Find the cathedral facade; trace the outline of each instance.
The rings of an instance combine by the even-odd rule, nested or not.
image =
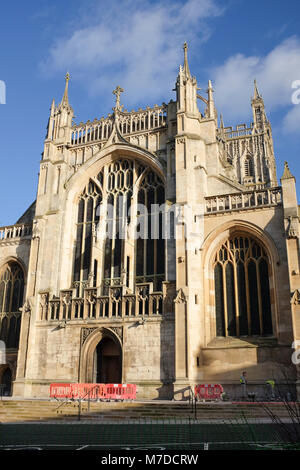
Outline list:
[[[193,385],[220,383],[232,398],[240,394],[240,375],[246,371],[249,388],[262,394],[266,380],[275,380],[276,384],[291,385],[294,393],[300,393],[299,367],[292,357],[300,337],[300,293],[299,210],[296,194],[295,179],[286,163],[280,183],[277,178],[271,126],[266,115],[263,99],[255,81],[252,102],[252,124],[227,128],[216,110],[212,85],[209,80],[206,96],[200,95],[196,79],[189,71],[186,44],[184,50],[184,65],[180,67],[176,83],[176,101],[128,112],[121,103],[122,88],[116,87],[113,113],[104,118],[75,124],[68,94],[69,74],[62,100],[58,105],[52,102],[40,168],[37,199],[14,226],[0,228],[0,339],[6,344],[6,358],[0,366],[0,383],[4,384],[6,392],[18,397],[49,397],[50,383],[136,383],[139,398],[185,398]]]

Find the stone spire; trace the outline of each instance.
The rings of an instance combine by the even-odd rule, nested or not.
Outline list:
[[[55,106],[55,102],[54,97],[51,104],[50,112],[50,116],[52,117],[54,116]]]
[[[225,141],[226,140],[225,129],[223,118],[222,114],[220,114],[220,122],[219,129],[221,138]]]
[[[253,100],[262,99],[262,98],[258,90],[257,83],[256,79],[254,79],[254,93]]]
[[[184,62],[183,71],[184,73],[186,78],[191,78],[190,70],[189,68],[187,54],[187,52],[188,46],[186,41],[183,45],[184,55]]]
[[[213,89],[211,80],[209,80],[208,83],[208,87],[207,92],[208,96],[207,103],[207,107],[208,117],[210,118],[214,118],[216,117],[216,113],[213,95],[214,90]]]
[[[68,71],[65,76],[65,82],[66,80],[64,94],[60,105],[68,107],[69,106],[68,93],[68,84],[70,79],[70,75]]]
[[[284,163],[284,171],[281,179],[287,179],[294,178],[294,177],[291,172],[289,168],[288,163],[286,160]]]
[[[222,129],[223,130],[225,126],[224,127],[223,117],[221,113],[220,115],[220,129]]]
[[[179,67],[179,73],[177,77],[176,86],[175,90],[177,94],[177,105],[178,111],[183,112],[187,112],[196,115],[200,114],[197,105],[197,83],[196,78],[191,75],[188,63],[187,56],[187,43],[185,42],[183,46],[184,54],[184,65]]]
[[[257,83],[255,79],[254,81],[254,94],[251,100],[251,103],[253,115],[253,122],[256,129],[261,130],[265,130],[266,126],[267,126],[268,122],[265,111],[264,101],[261,94],[259,93]]]
[[[53,131],[55,116],[55,100],[53,99],[51,104],[50,113],[47,130],[47,134],[46,138],[48,139],[52,139],[53,135]]]
[[[72,108],[69,103],[68,94],[68,84],[70,79],[70,75],[67,71],[65,78],[65,88],[62,100],[55,112],[55,118],[56,122],[55,127],[55,138],[58,139],[69,142],[71,137],[72,120],[74,115],[74,112]]]

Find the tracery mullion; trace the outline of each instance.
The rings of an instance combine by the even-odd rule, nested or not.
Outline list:
[[[236,317],[236,332],[237,336],[240,336],[240,321],[239,302],[239,298],[238,300],[239,294],[237,276],[237,264],[234,256],[233,266],[234,286],[235,309]]]
[[[249,261],[247,267],[248,274],[249,278],[249,290],[250,296],[251,318],[251,335],[255,335],[259,334],[260,327],[259,316],[259,303],[257,285],[257,265],[256,260],[252,257]]]
[[[3,274],[2,279],[0,282],[0,288],[1,290],[1,285],[3,285],[3,296],[1,300],[0,311],[0,313],[3,313],[5,308],[6,291],[6,286],[7,284],[4,278],[4,276]]]
[[[86,228],[87,208],[87,202],[88,198],[86,197],[84,197],[84,208],[82,234],[81,256],[80,263],[80,291],[79,295],[82,295],[82,291],[83,273],[83,265],[84,261],[85,245]]]
[[[108,212],[108,199],[109,195],[108,188],[108,166],[106,165],[103,170],[103,195],[102,193],[103,201],[103,207],[102,216],[100,213],[100,218],[99,223],[104,225],[103,229],[103,233],[107,233],[108,225],[107,210]],[[103,236],[101,250],[102,256],[100,260],[98,270],[99,268],[101,273],[100,276],[100,285],[103,285],[104,289],[105,270],[106,256],[106,251],[107,237]],[[105,289],[104,293],[105,295]]]
[[[238,290],[237,293],[238,298],[239,316],[239,335],[245,335],[249,334],[248,326],[247,305],[246,293],[245,270],[245,263],[240,258],[236,265]]]
[[[227,259],[227,265],[231,264],[232,267],[233,281],[231,288],[233,289],[233,299],[228,296],[227,297],[227,301],[231,302],[232,306],[234,309],[233,315],[234,319],[234,323],[235,335],[233,336],[238,336],[237,321],[237,316],[236,295],[236,285],[235,264],[235,258],[236,248],[234,244],[233,245],[233,250],[230,249],[230,241],[227,241],[226,245]],[[226,265],[226,290],[229,287],[227,281],[228,277],[227,273],[228,269]],[[227,303],[227,307],[228,309],[228,305]]]
[[[94,268],[95,266],[95,261],[97,261],[96,256],[96,249],[95,245],[96,235],[96,216],[97,206],[99,199],[100,194],[102,197],[102,192],[98,186],[97,186],[100,192],[97,195],[93,194],[93,207],[92,211],[91,232],[91,242],[92,244],[90,252],[90,270],[93,274],[93,286],[95,286],[95,281],[97,281],[97,273]]]
[[[8,312],[12,312],[12,308],[13,298],[14,289],[16,273],[13,274],[12,270],[10,273],[11,285],[10,293],[9,297]]]
[[[226,278],[226,265],[228,264],[223,262],[222,265],[222,273],[223,287],[224,305],[224,310],[225,336],[228,336],[228,320],[227,301],[227,297]]]
[[[115,192],[113,195],[113,214],[112,227],[111,254],[111,262],[110,277],[111,281],[114,277],[114,268],[115,270],[114,261],[115,243],[116,233],[116,229],[117,203],[118,203],[117,199],[117,195]],[[114,183],[115,185],[115,180]]]
[[[250,241],[249,244],[247,251],[245,253],[244,268],[245,276],[246,296],[247,310],[248,330],[248,335],[251,335],[251,311],[250,300],[249,285],[248,266],[248,261],[250,246]]]
[[[259,262],[260,258],[256,260],[256,269],[257,287],[258,295],[259,313],[260,333],[261,336],[263,333],[263,318],[262,301],[261,284],[260,279]]]
[[[101,194],[102,192],[102,187],[98,180],[96,178],[90,177],[90,180],[96,185],[100,192]]]
[[[14,278],[13,287],[12,297],[11,310],[15,312],[17,311],[17,306],[20,305],[20,297],[21,281],[19,278],[20,272],[19,274],[19,269],[15,274]]]
[[[11,270],[9,267],[7,270],[8,275],[8,279],[6,281],[6,286],[5,299],[4,310],[5,312],[9,312],[10,310],[10,306],[12,287],[12,275]]]
[[[139,189],[140,189],[141,175],[139,177],[138,174],[137,161],[133,161],[133,175],[132,188],[131,209],[131,213],[130,224],[135,231],[135,225],[137,222],[137,209]],[[133,290],[135,281],[137,274],[137,257],[136,252],[137,240],[135,240],[133,247],[129,244],[131,243],[126,240],[127,249],[125,255],[129,254],[130,265],[131,267],[131,272],[127,272],[127,277],[129,277],[129,288]]]
[[[215,296],[216,318],[216,330],[217,336],[226,336],[225,329],[225,325],[224,320],[225,322],[224,309],[224,300],[223,277],[223,267],[217,256],[214,267],[215,285]]]
[[[122,271],[124,267],[124,243],[123,234],[124,228],[125,206],[125,202],[126,190],[124,191],[119,191],[116,195],[116,234],[115,238],[114,261],[114,278],[122,278]],[[115,275],[118,274],[118,276]]]
[[[144,247],[143,250],[143,270],[144,282],[146,282],[147,278],[146,279],[147,273],[147,237],[144,235],[143,242]],[[149,238],[149,228],[150,230],[148,215],[146,212],[143,217],[144,217],[144,234],[148,235]],[[148,191],[145,189],[143,189],[145,197],[144,201],[145,207],[146,208],[148,208]]]
[[[158,274],[157,265],[157,259],[158,251],[157,253],[158,245],[158,240],[156,237],[154,240],[154,244],[153,248],[154,254],[153,275],[154,273],[153,280],[154,290],[157,290],[158,276],[159,272]],[[157,232],[159,225],[159,211],[156,215],[156,211],[154,214],[154,233],[157,234]],[[158,203],[157,198],[157,186],[154,191],[154,203],[156,204]]]
[[[236,319],[235,300],[234,287],[235,289],[234,282],[234,270],[233,263],[229,260],[227,260],[226,265],[226,291],[227,299],[228,333],[229,336],[237,336],[236,325]]]

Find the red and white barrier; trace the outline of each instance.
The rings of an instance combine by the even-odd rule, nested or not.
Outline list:
[[[136,399],[136,384],[101,384],[67,383],[69,384],[61,383],[52,383],[50,386],[50,397],[53,398],[87,399],[101,399],[108,400],[112,399],[117,400],[131,400]]]
[[[196,398],[204,400],[210,399],[212,400],[216,399],[220,399],[223,392],[223,388],[222,385],[218,384],[211,385],[211,384],[203,384],[199,385],[195,385],[195,394]]]

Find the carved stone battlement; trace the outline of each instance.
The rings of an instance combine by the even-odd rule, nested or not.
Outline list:
[[[122,294],[122,287],[110,287],[108,295],[97,296],[97,288],[85,288],[82,297],[74,297],[75,290],[71,289],[61,291],[60,297],[49,298],[49,292],[40,293],[40,310],[39,319],[42,321],[59,321],[95,319],[94,320],[106,319],[151,317],[160,316],[164,314],[171,314],[174,309],[173,305],[175,296],[175,291],[172,285],[163,288],[162,292],[153,292],[151,283],[146,283],[142,284],[137,284],[134,293]]]
[[[222,212],[228,212],[236,210],[246,210],[263,207],[272,206],[276,206],[282,204],[282,192],[280,187],[276,188],[250,191],[239,193],[223,195],[219,195],[205,198],[205,213],[208,214]]]
[[[0,242],[5,240],[9,240],[13,239],[22,238],[26,237],[31,238],[32,234],[32,224],[18,224],[4,227],[0,227]]]
[[[231,126],[227,127],[224,128],[226,139],[230,139],[240,137],[250,136],[253,135],[254,131],[254,125],[252,122],[249,128],[246,124],[241,124],[237,125],[235,129]]]
[[[118,115],[119,129],[122,135],[127,135],[156,130],[163,127],[166,127],[166,112],[167,108],[165,104],[160,106],[156,105],[152,108],[148,107],[147,108],[129,112],[125,111],[118,111]],[[93,122],[81,123],[72,127],[71,144],[73,146],[77,146],[99,141],[107,141],[113,128],[114,116],[110,114],[107,118],[95,119]]]

